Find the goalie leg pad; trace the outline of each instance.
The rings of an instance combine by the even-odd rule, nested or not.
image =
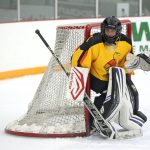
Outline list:
[[[108,86],[107,95],[102,108],[101,111],[103,114],[104,118],[108,120],[109,121],[115,118],[115,116],[117,116],[119,112],[120,108],[122,105],[122,100],[124,89],[124,85],[126,81],[126,78],[124,69],[118,67],[114,67],[109,69],[109,82]]]
[[[144,123],[143,119],[142,119],[136,115],[133,115],[133,110],[131,102],[129,97],[128,95],[128,99],[124,99],[123,102],[122,106],[119,112],[118,121],[121,127],[122,127],[127,130],[141,129],[141,127],[142,127]],[[126,93],[127,95],[127,92]]]
[[[126,82],[127,80],[127,85],[130,96],[131,101],[133,109],[133,114],[139,116],[140,118],[144,120],[145,123],[147,121],[147,117],[141,112],[139,110],[139,95],[137,90],[134,84],[130,78],[128,76],[127,78]]]
[[[126,80],[126,75],[124,69],[117,67],[113,67],[115,68],[110,68],[109,75],[109,82],[107,94],[106,98],[104,102],[103,109],[103,113],[102,113],[104,117],[107,121],[112,122],[116,120],[124,129],[129,130],[140,129],[144,122],[143,119],[142,119],[136,115],[133,115],[133,108],[131,102],[130,95],[127,87]]]
[[[129,90],[126,84],[123,86],[125,87],[124,94],[122,98],[122,105],[120,109],[118,117],[118,121],[121,127],[122,126],[124,129],[129,130],[136,130],[134,129],[138,130],[141,129],[141,128],[143,125],[145,121],[140,117],[134,114],[133,113],[133,109],[132,102],[131,98],[132,98],[129,92]]]

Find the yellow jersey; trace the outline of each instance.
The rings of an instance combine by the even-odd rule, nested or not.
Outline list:
[[[115,44],[111,45],[108,45],[103,42],[103,39],[101,33],[98,33],[94,34],[90,37],[77,48],[72,57],[72,58],[71,62],[72,66],[76,66],[88,68],[90,69],[90,73],[97,78],[101,80],[108,81],[108,72],[110,67],[116,66],[124,68],[124,64],[126,57],[126,56],[128,53],[132,53],[132,44],[131,39],[129,39],[126,35],[122,34],[121,33]]]

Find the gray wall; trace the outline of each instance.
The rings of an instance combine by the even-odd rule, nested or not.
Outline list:
[[[128,10],[129,15],[127,16],[139,16],[139,0],[0,0],[0,22],[7,22],[27,20],[34,20],[55,19],[60,19],[71,18],[69,19],[78,18],[93,18],[103,16],[113,16],[111,15],[117,16],[117,3],[128,3],[129,5],[129,12]],[[142,15],[145,16],[150,16],[150,0],[142,0]],[[96,4],[97,1],[98,3],[98,10],[95,8],[97,8]]]

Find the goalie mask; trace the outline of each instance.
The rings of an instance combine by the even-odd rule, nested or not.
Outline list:
[[[113,44],[114,42],[114,45],[121,32],[122,28],[120,20],[113,16],[112,17],[108,17],[105,19],[104,20],[101,25],[101,31],[104,42],[109,44]],[[114,30],[115,35],[111,36],[107,35],[106,32],[107,30],[111,29],[113,32]]]

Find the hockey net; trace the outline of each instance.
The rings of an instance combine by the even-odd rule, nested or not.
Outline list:
[[[16,135],[30,136],[45,137],[66,137],[85,136],[89,136],[89,114],[87,110],[86,110],[82,101],[75,102],[75,101],[66,98],[66,91],[68,80],[66,75],[58,64],[55,58],[51,57],[50,61],[41,81],[39,86],[32,101],[29,106],[28,110],[24,117],[9,124],[7,126],[5,130],[8,133]],[[61,26],[57,27],[56,34],[56,39],[54,52],[67,71],[69,72],[70,66],[71,57],[75,49],[86,39],[92,34],[96,32],[100,32],[100,23],[93,23],[91,24],[71,25]],[[122,32],[130,37],[131,37],[131,22],[128,20],[122,20],[122,24],[123,28]]]

